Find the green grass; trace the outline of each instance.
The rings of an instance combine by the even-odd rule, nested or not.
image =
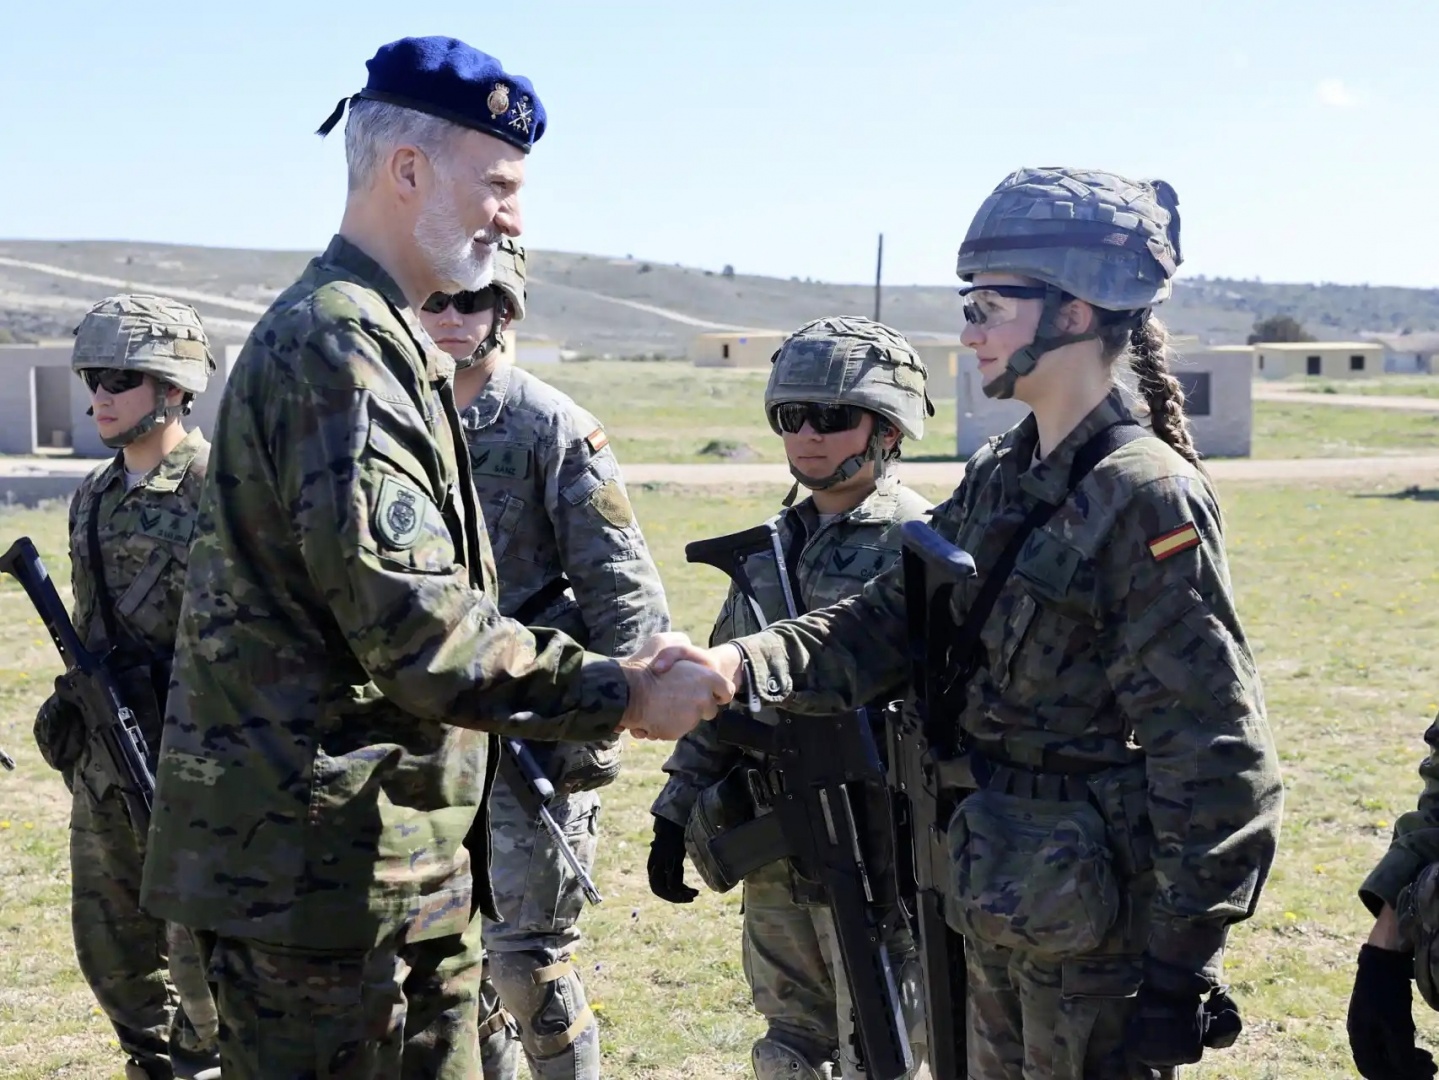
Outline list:
[[[1248,1024],[1239,1044],[1183,1074],[1208,1080],[1315,1080],[1355,1075],[1348,1064],[1343,1022],[1354,960],[1369,923],[1354,891],[1385,848],[1392,821],[1415,803],[1424,727],[1439,708],[1439,571],[1431,555],[1439,492],[1400,493],[1363,484],[1339,488],[1235,485],[1223,492],[1238,603],[1263,674],[1269,715],[1283,763],[1288,802],[1279,858],[1256,917],[1231,934],[1228,971]],[[671,907],[649,896],[643,871],[649,836],[648,806],[661,782],[662,746],[630,743],[625,774],[607,793],[598,883],[607,902],[585,914],[580,963],[601,1021],[607,1078],[747,1077],[749,1043],[761,1027],[749,1006],[739,962],[737,895],[704,895],[690,908]],[[58,661],[16,587],[0,584],[0,743],[19,760],[18,772],[0,775],[0,943],[0,1075],[22,1079],[119,1076],[114,1040],[75,970],[67,914],[66,797],[59,779],[44,767],[30,740],[30,722]],[[697,637],[705,635],[725,585],[716,571],[683,564],[684,542],[753,524],[774,510],[784,488],[708,490],[644,484],[633,499],[661,566],[678,626]],[[59,581],[67,580],[63,510],[0,512],[0,547],[22,531],[33,535]],[[1420,1007],[1420,1028],[1432,1046],[1439,1038],[1439,1022]]]
[[[1386,375],[1363,379],[1323,379],[1296,375],[1284,381],[1299,384],[1305,392],[1333,394],[1377,396],[1398,396],[1439,398],[1439,377],[1432,375]]]
[[[1255,400],[1252,454],[1254,458],[1284,459],[1322,457],[1350,457],[1439,451],[1439,414],[1360,408],[1345,408],[1294,401]]]

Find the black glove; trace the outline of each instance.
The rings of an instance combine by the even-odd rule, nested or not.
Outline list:
[[[53,768],[63,772],[74,767],[82,754],[87,736],[84,717],[77,705],[78,697],[66,676],[62,674],[55,682],[55,692],[39,708],[33,729],[35,741],[43,759]]]
[[[1128,1026],[1127,1049],[1133,1059],[1145,1065],[1158,1068],[1200,1062],[1204,1048],[1221,1049],[1233,1045],[1243,1028],[1237,1006],[1224,987],[1215,989],[1206,1000],[1198,993],[1174,994],[1159,991],[1147,983],[1141,986],[1135,1009]]]
[[[1436,1076],[1436,1065],[1430,1053],[1415,1046],[1415,1027],[1412,1016],[1412,995],[1413,957],[1411,953],[1385,949],[1366,944],[1361,949],[1347,1017],[1348,1038],[1354,1062],[1360,1074],[1368,1080],[1426,1080]]]
[[[657,814],[654,818],[654,833],[647,865],[650,887],[655,896],[671,903],[690,904],[698,895],[698,891],[684,884],[684,863],[685,855],[684,828]]]

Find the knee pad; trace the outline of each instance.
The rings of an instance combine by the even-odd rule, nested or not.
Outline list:
[[[478,1033],[482,1079],[487,1080],[518,1080],[520,1075],[521,1053],[517,1027],[512,1016],[502,1007],[498,1007],[488,1018],[480,1023]]]
[[[823,1059],[817,1064],[794,1044],[797,1040],[783,1041],[771,1034],[758,1040],[752,1047],[752,1066],[757,1080],[834,1080],[833,1061]]]
[[[521,1041],[529,1056],[539,1059],[554,1057],[570,1047],[595,1026],[595,1019],[586,1001],[583,985],[569,958],[552,963],[547,955],[539,953],[506,953],[492,952],[489,957],[491,977],[505,1006],[518,1023]]]

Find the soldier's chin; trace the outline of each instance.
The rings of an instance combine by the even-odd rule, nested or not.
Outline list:
[[[437,267],[436,274],[443,282],[442,291],[450,292],[482,290],[492,284],[494,275],[494,263],[491,249],[485,246],[483,255],[470,254],[465,258],[447,266]]]

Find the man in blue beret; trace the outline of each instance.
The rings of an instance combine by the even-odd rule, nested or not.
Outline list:
[[[529,81],[505,72],[498,60],[451,38],[409,38],[383,47],[371,61],[368,85],[351,99],[345,135],[350,188],[339,234],[258,321],[225,387],[182,605],[142,895],[149,912],[205,932],[220,1019],[225,1080],[475,1078],[480,1015],[481,913],[495,919],[486,804],[494,776],[496,732],[530,739],[592,742],[627,728],[644,737],[677,738],[729,698],[733,685],[697,664],[655,676],[644,657],[620,661],[587,652],[568,636],[500,616],[494,560],[478,506],[452,387],[455,363],[429,339],[415,313],[431,294],[485,289],[499,238],[521,233],[519,196],[527,153],[546,128],[545,111]]]

